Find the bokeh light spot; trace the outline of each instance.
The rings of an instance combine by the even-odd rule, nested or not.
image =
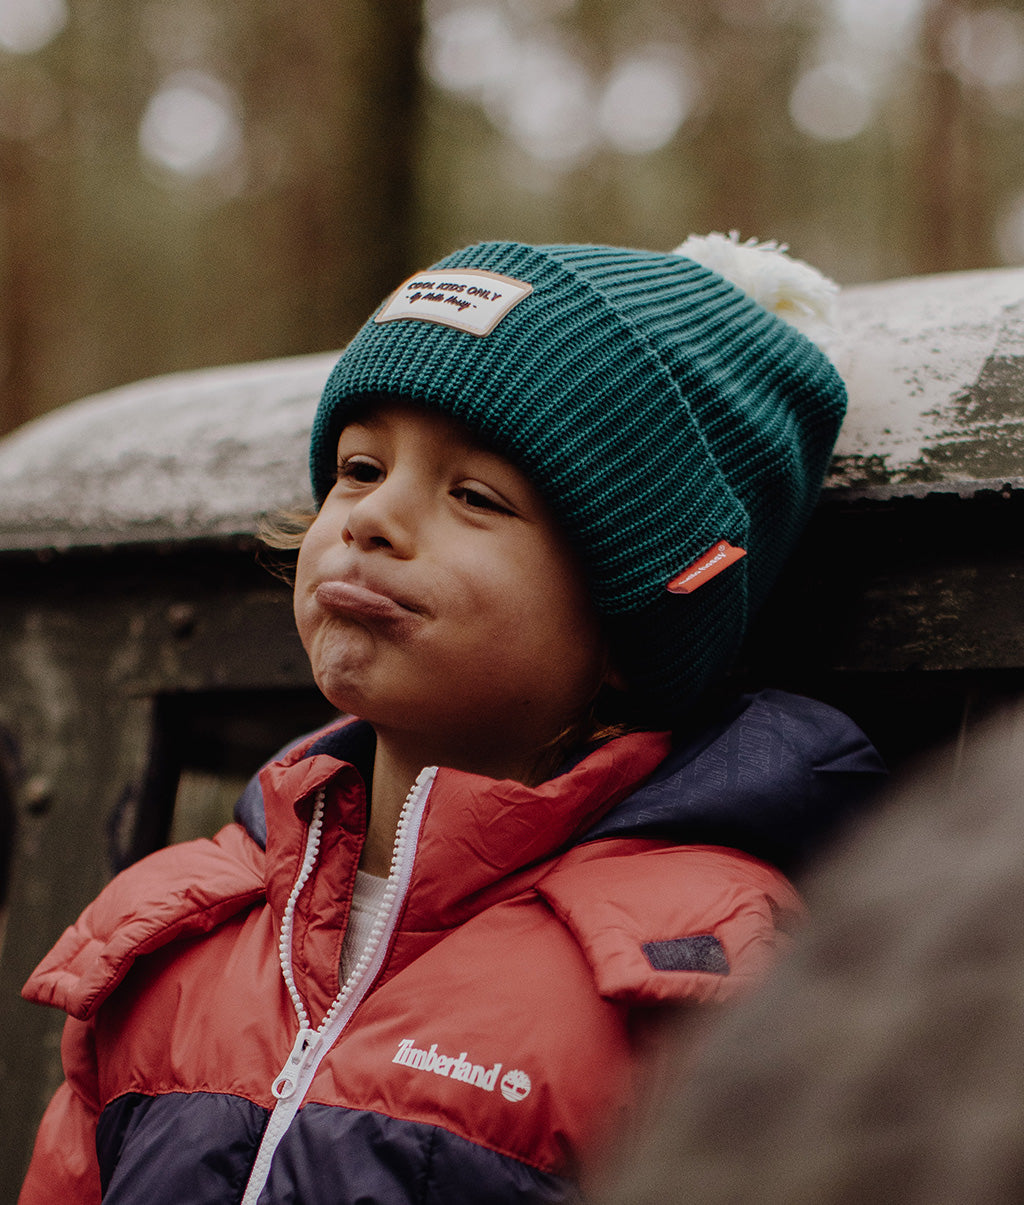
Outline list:
[[[617,149],[631,153],[649,153],[665,145],[682,125],[692,106],[695,90],[692,79],[665,56],[653,52],[625,59],[614,68],[601,98],[598,109],[598,124],[605,137]]]
[[[998,88],[1019,83],[1024,77],[1024,18],[1018,13],[1002,9],[988,9],[973,13],[963,13],[952,26],[945,48],[947,61],[960,76],[969,82],[989,88]]]
[[[201,177],[229,168],[237,159],[241,150],[242,133],[233,96],[221,82],[208,74],[197,72],[180,72],[169,77],[150,100],[139,126],[139,145],[144,156],[158,167],[185,177]]]
[[[490,91],[502,83],[515,63],[517,49],[515,39],[501,12],[492,6],[481,4],[457,9],[440,16],[430,25],[425,54],[427,70],[434,82],[449,91],[460,92]]]
[[[799,78],[791,94],[789,106],[791,118],[798,129],[809,136],[822,141],[840,141],[852,139],[862,132],[870,121],[872,110],[869,87],[859,73],[845,64],[837,61],[819,65],[810,69]]]
[[[506,88],[497,105],[489,106],[492,117],[522,148],[539,159],[570,167],[585,159],[595,147],[597,139],[594,117],[595,108],[592,84],[582,64],[555,44],[537,40],[521,44],[514,81]]]
[[[69,14],[65,0],[0,0],[0,48],[16,54],[30,54],[41,50],[55,38],[66,26]]]

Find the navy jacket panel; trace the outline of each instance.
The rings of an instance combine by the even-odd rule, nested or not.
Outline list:
[[[446,1205],[569,1205],[582,1200],[572,1180],[541,1171],[451,1133],[438,1126],[392,1118],[375,1112],[308,1104],[300,1112],[279,1149],[259,1205],[334,1205],[338,1202],[378,1202],[397,1205],[421,1201],[442,1202]]]
[[[267,1121],[267,1111],[238,1096],[202,1092],[158,1094],[128,1093],[109,1104],[100,1115],[95,1138],[105,1205],[144,1202],[148,1205],[219,1205],[225,1201],[241,1199]]]
[[[586,834],[587,840],[616,836],[657,836],[677,843],[718,845],[741,850],[770,863],[792,877],[861,807],[887,776],[884,762],[866,736],[847,715],[822,702],[780,691],[766,690],[738,699],[719,720],[691,738],[675,745],[661,767],[635,792]]]
[[[428,1124],[391,1118],[375,1112],[309,1104],[301,1109],[276,1154],[268,1182],[260,1198],[261,1205],[336,1205],[340,1202],[398,1205],[424,1200],[454,1205],[571,1205],[582,1200],[571,1180],[541,1171]],[[215,1205],[241,1198],[269,1113],[250,1102],[234,1096],[196,1092],[152,1097],[135,1093],[119,1098],[103,1110],[96,1133],[105,1205],[144,1202],[148,1205]]]

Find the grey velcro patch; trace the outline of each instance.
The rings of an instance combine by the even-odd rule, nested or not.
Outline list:
[[[721,942],[713,935],[705,934],[674,939],[643,943],[642,950],[654,970],[702,972],[726,975],[731,971]]]

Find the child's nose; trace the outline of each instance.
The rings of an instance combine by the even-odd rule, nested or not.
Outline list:
[[[365,550],[380,549],[390,551],[399,556],[407,557],[413,554],[417,507],[415,492],[410,483],[397,474],[390,475],[352,505],[342,532],[342,540]]]

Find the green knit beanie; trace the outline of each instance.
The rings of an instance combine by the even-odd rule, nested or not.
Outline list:
[[[785,310],[789,274],[811,274],[826,295],[835,286],[775,248],[709,236],[667,253],[599,246],[483,243],[458,251],[404,283],[355,336],[327,380],[312,430],[311,476],[318,506],[334,484],[338,434],[355,407],[379,397],[402,399],[455,417],[521,468],[534,483],[580,554],[595,604],[608,629],[614,662],[646,722],[673,725],[734,659],[751,615],[775,579],[815,504],[845,409],[845,388],[832,363],[812,340],[721,275],[737,258],[746,277],[769,276]],[[789,308],[811,310],[796,287]],[[782,283],[764,266],[783,262]],[[718,264],[718,272],[690,256]]]

